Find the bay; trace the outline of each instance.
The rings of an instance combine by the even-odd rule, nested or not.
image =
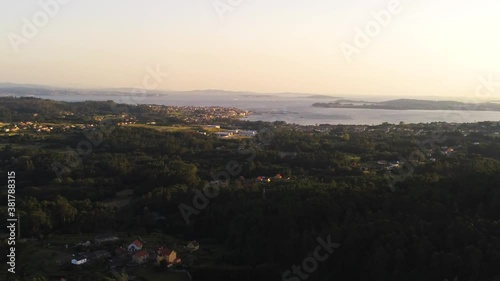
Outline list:
[[[106,100],[112,100],[116,102],[120,102],[132,100],[142,104],[155,104],[175,106],[212,106],[235,107],[253,112],[247,119],[251,121],[266,121],[270,122],[281,121],[303,125],[330,124],[363,125],[377,125],[385,122],[396,124],[401,122],[410,123],[448,122],[465,123],[487,121],[500,121],[500,112],[492,111],[461,111],[439,110],[393,110],[346,108],[321,108],[311,106],[316,102],[325,102],[337,100],[334,98],[312,98],[297,96],[259,95],[242,95],[210,93],[211,94],[188,94],[148,95],[143,98],[132,99],[125,94],[123,96],[117,95],[72,95],[42,96],[46,98],[63,101]],[[361,100],[378,101],[392,99],[381,97],[354,97]]]

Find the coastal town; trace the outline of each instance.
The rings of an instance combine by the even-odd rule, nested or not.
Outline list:
[[[115,113],[116,104],[105,102],[62,103],[44,100],[5,98],[10,110],[0,125],[0,152],[4,169],[15,170],[19,184],[16,193],[19,204],[18,255],[20,275],[30,280],[73,280],[79,276],[84,280],[151,280],[202,280],[209,275],[223,281],[229,271],[240,280],[267,275],[273,281],[310,248],[292,249],[288,244],[302,245],[302,236],[313,242],[322,223],[308,224],[320,217],[331,218],[332,232],[338,234],[356,226],[359,218],[383,212],[388,217],[410,208],[390,209],[383,202],[405,194],[404,189],[415,188],[410,194],[421,194],[422,186],[429,185],[425,193],[440,192],[432,186],[439,183],[443,189],[449,186],[445,181],[455,179],[473,169],[496,176],[495,163],[500,158],[499,121],[468,123],[383,123],[376,125],[339,125],[334,124],[300,125],[291,123],[250,121],[231,114],[217,121],[208,115],[198,122],[183,118],[195,111],[212,112],[210,108],[165,115],[148,107],[120,105],[123,109]],[[437,216],[426,216],[424,211],[422,218],[407,216],[400,219],[426,223]],[[364,227],[375,233],[377,225],[368,220]],[[467,207],[468,214],[480,213],[481,209]],[[341,246],[364,253],[353,244]],[[434,203],[436,214],[441,212],[442,206]],[[386,246],[392,253],[401,246]],[[407,205],[418,200],[402,198]],[[281,243],[285,236],[291,238],[287,245]],[[466,183],[463,188],[476,187],[474,183]],[[429,205],[425,203],[418,207],[427,211]],[[291,257],[282,263],[283,253]],[[341,220],[342,231],[334,225]],[[496,210],[495,200],[488,205]],[[465,176],[455,183],[467,182]],[[368,251],[374,260],[378,254]],[[391,227],[402,225],[398,220]],[[403,247],[410,249],[411,243]]]

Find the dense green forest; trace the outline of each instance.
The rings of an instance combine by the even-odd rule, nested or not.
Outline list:
[[[329,238],[340,245],[306,280],[370,280],[376,281],[435,280],[500,280],[500,143],[497,134],[500,129],[498,122],[466,124],[384,124],[376,126],[300,126],[283,123],[250,122],[237,119],[219,119],[219,123],[230,128],[252,129],[259,132],[256,137],[223,139],[212,134],[201,134],[197,130],[165,131],[153,126],[108,126],[127,118],[144,123],[154,120],[162,125],[186,125],[184,119],[152,111],[146,107],[102,102],[67,103],[44,100],[5,98],[0,104],[0,122],[9,128],[18,122],[31,122],[70,125],[97,124],[92,128],[57,130],[47,133],[27,130],[5,133],[0,137],[0,171],[16,171],[18,211],[21,217],[21,232],[24,237],[43,241],[52,235],[78,235],[114,232],[147,234],[163,233],[187,240],[212,241],[225,249],[224,253],[213,257],[216,265],[188,264],[194,280],[305,280],[291,274],[287,279],[282,275],[295,264],[300,265],[318,246],[318,238]],[[110,205],[117,193],[132,189],[133,197],[125,206]],[[96,273],[80,280],[107,280],[111,275]],[[36,277],[24,271],[19,260],[20,279]],[[2,193],[0,200],[7,202],[6,193]]]

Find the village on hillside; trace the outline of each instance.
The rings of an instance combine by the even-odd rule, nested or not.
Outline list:
[[[115,272],[126,272],[129,276],[129,281],[134,274],[149,271],[148,267],[152,267],[165,272],[173,274],[177,276],[186,276],[181,280],[192,280],[188,270],[190,266],[197,257],[197,252],[200,248],[200,244],[196,240],[180,243],[156,239],[146,241],[140,237],[133,239],[124,239],[112,234],[96,235],[93,241],[81,241],[73,245],[46,244],[44,247],[61,253],[55,261],[55,266],[59,268],[64,268],[73,271],[78,271],[83,269],[108,270]]]

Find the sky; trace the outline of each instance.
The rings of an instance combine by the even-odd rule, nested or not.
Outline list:
[[[481,77],[493,76],[500,82],[500,36],[498,36],[500,4],[499,0],[399,0],[182,0],[24,0],[20,1],[0,1],[0,82],[26,83],[68,87],[97,88],[119,88],[138,87],[148,74],[148,68],[158,67],[169,75],[158,80],[154,85],[158,90],[193,90],[214,89],[271,93],[294,92],[338,95],[453,96],[473,95]],[[35,27],[35,32],[26,32],[30,23]]]

